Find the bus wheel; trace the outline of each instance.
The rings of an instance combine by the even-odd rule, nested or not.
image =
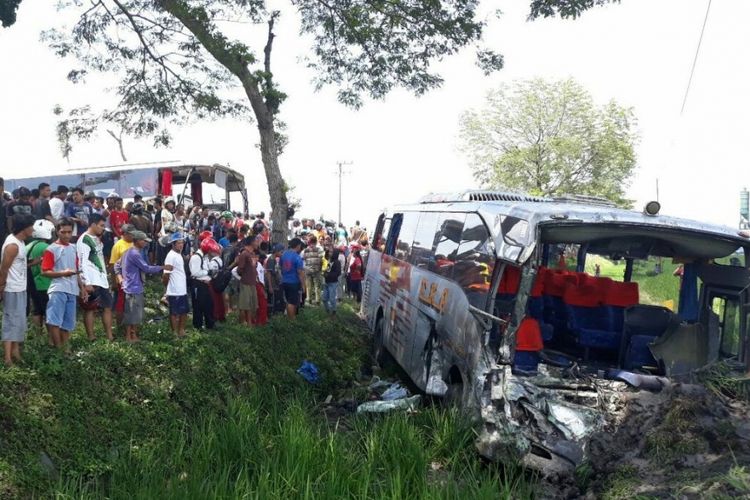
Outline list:
[[[463,407],[465,396],[465,386],[463,378],[459,369],[455,366],[453,366],[448,373],[448,378],[446,382],[448,389],[442,400],[444,405],[448,407]]]
[[[373,359],[383,369],[391,368],[395,365],[393,358],[384,345],[384,322],[382,316],[377,319],[375,327],[373,342]]]

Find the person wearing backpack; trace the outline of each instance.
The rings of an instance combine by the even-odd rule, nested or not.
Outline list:
[[[33,228],[32,241],[26,244],[26,251],[30,273],[29,278],[28,289],[32,306],[32,321],[39,330],[40,334],[44,332],[44,328],[46,315],[46,309],[48,301],[48,290],[52,279],[42,276],[41,265],[42,257],[45,251],[52,242],[54,235],[54,225],[51,221],[40,219],[35,222]],[[51,336],[48,342],[53,345]]]
[[[211,330],[215,328],[215,323],[212,298],[210,288],[210,284],[211,278],[209,272],[209,264],[211,252],[217,254],[221,251],[217,242],[211,238],[205,238],[200,243],[199,249],[191,255],[188,261],[188,265],[190,276],[189,286],[193,310],[193,327],[199,330],[204,328]]]

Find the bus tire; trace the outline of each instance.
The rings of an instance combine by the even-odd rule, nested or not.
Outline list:
[[[462,374],[458,367],[453,366],[449,371],[446,381],[448,389],[442,400],[444,406],[449,407],[455,407],[462,408],[465,406],[466,398],[466,392],[467,388]]]
[[[373,345],[373,359],[383,369],[393,368],[395,364],[394,360],[390,353],[384,345],[384,321],[382,315],[379,315],[376,321],[374,332]]]

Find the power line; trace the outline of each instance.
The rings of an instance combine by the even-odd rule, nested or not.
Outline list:
[[[684,96],[681,109],[680,114],[682,114],[684,110],[690,89],[700,50],[704,33],[706,26],[712,2],[712,0],[708,0],[707,7],[703,23],[701,30],[699,39],[690,73],[688,82]]]

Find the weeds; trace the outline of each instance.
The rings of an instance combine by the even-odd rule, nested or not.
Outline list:
[[[348,396],[358,390],[350,384],[361,376],[361,368],[368,365],[369,334],[361,328],[351,307],[344,304],[335,320],[310,307],[294,322],[274,317],[268,326],[247,331],[230,321],[218,332],[191,332],[186,340],[175,340],[162,320],[144,326],[140,345],[101,341],[90,343],[80,329],[74,332],[69,357],[47,347],[44,338],[33,333],[27,343],[23,365],[0,372],[0,497],[169,499],[202,498],[419,498],[527,498],[533,496],[532,483],[517,470],[482,463],[473,449],[473,430],[457,412],[426,408],[418,414],[352,418],[340,433],[330,430],[317,402],[329,394]],[[294,372],[304,358],[317,363],[323,379],[311,386]],[[42,451],[50,463],[39,460]]]
[[[230,402],[226,420],[209,417],[190,427],[177,424],[170,426],[161,439],[131,452],[115,464],[110,474],[90,483],[69,479],[58,484],[60,498],[162,498],[167,499],[204,498],[454,498],[458,496],[476,498],[531,498],[534,490],[518,470],[506,470],[482,464],[467,446],[467,427],[460,424],[456,413],[430,409],[414,416],[399,414],[381,418],[357,417],[350,433],[331,433],[316,423],[319,419],[306,396],[297,396],[280,403],[275,394],[261,391],[248,399]],[[444,464],[439,480],[429,476],[435,462]],[[445,447],[446,443],[461,445],[461,451]]]
[[[744,371],[744,367],[740,364],[727,360],[707,366],[695,372],[697,380],[719,396],[750,401],[750,379],[746,376],[738,378],[738,374]]]

